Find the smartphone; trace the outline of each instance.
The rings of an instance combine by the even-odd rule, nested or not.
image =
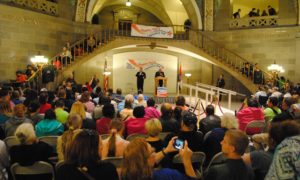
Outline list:
[[[184,146],[184,140],[178,139],[179,138],[175,139],[175,140],[173,145],[175,149],[179,150],[183,148]]]

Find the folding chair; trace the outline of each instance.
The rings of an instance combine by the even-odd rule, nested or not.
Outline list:
[[[107,138],[111,135],[109,134],[103,134],[101,135],[100,136],[102,140],[108,139]]]
[[[107,157],[101,161],[106,162],[112,163],[116,168],[121,168],[123,161],[123,157]]]
[[[56,149],[58,136],[42,136],[44,137],[40,137],[39,140],[40,141],[44,142],[48,144],[53,148],[55,153],[56,153]]]
[[[224,163],[226,159],[226,157],[222,154],[224,153],[220,152],[216,154],[215,154],[208,165],[206,169],[206,173],[208,171],[211,166]]]
[[[169,132],[163,132],[159,133],[159,138],[162,140],[164,140],[167,135],[171,133]]]
[[[247,135],[252,135],[254,134],[249,134],[246,132],[250,129],[255,128],[259,129],[260,132],[258,132],[255,134],[262,133],[264,131],[266,124],[264,120],[256,120],[249,122],[246,126],[245,131]]]
[[[4,140],[4,142],[5,142],[8,152],[10,148],[17,145],[20,145],[20,143],[18,139],[17,140],[16,136],[8,136],[10,137],[6,137]]]
[[[126,139],[127,141],[131,141],[137,138],[147,138],[148,136],[144,134],[133,134],[129,135]]]
[[[199,163],[200,166],[198,170],[196,170],[196,173],[197,179],[201,179],[203,176],[203,164],[205,160],[206,156],[203,152],[193,152],[191,159],[191,162],[194,163]],[[173,157],[172,162],[175,164],[182,164],[183,162],[181,157],[178,153],[177,155]]]
[[[50,179],[54,180],[55,178],[54,170],[51,164],[42,161],[38,161],[33,164],[34,165],[28,166],[22,166],[17,163],[15,163],[11,166],[10,170],[13,177],[13,180],[16,180],[16,175],[38,175],[51,174],[52,178]]]

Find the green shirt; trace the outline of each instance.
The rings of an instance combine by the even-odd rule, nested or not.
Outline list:
[[[264,110],[265,119],[268,121],[272,121],[274,117],[278,114],[281,114],[281,110],[277,107],[273,107],[273,108],[277,113],[277,114],[270,108],[269,107]]]
[[[65,124],[69,115],[69,113],[65,111],[61,108],[57,108],[55,109],[56,119],[63,124]]]

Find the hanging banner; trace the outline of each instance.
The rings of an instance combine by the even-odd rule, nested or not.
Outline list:
[[[173,28],[171,27],[164,27],[148,26],[140,25],[132,23],[131,26],[131,36],[145,37],[156,38],[173,38],[174,34],[173,32]]]

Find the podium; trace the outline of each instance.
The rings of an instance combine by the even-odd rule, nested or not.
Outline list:
[[[167,78],[165,77],[156,77],[155,80],[155,86],[154,95],[160,97],[167,97]],[[159,87],[159,81],[162,80],[163,82],[163,86],[161,87]]]

